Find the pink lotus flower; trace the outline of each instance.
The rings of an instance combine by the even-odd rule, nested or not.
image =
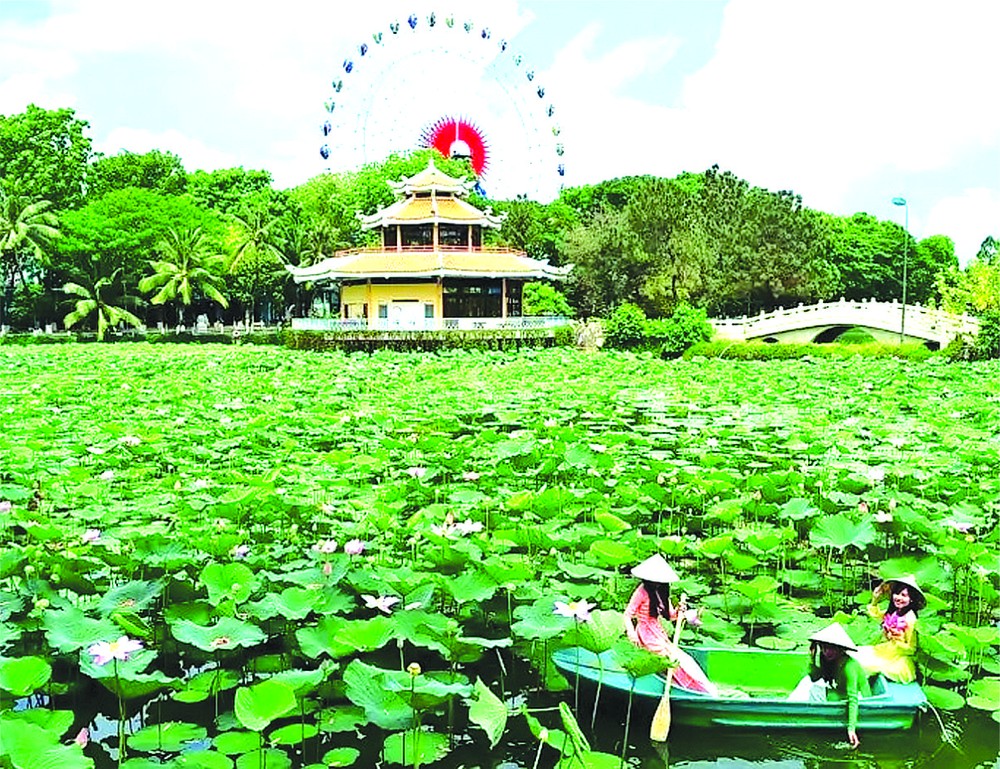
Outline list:
[[[0,514],[9,513],[12,509],[12,503],[7,500],[0,500]]]
[[[83,534],[81,538],[84,543],[94,543],[100,538],[101,534],[100,530],[96,529],[87,529]]]
[[[319,542],[313,545],[312,549],[317,552],[325,554],[330,554],[335,552],[338,546],[336,540],[320,540]]]
[[[887,613],[883,618],[882,626],[885,631],[891,633],[896,633],[905,632],[907,625],[905,617],[892,613]]]
[[[462,535],[468,535],[482,531],[483,527],[482,523],[473,521],[470,518],[455,525],[455,529]]]
[[[344,548],[345,553],[352,556],[359,555],[364,551],[365,545],[363,541],[359,539],[353,539],[345,543]]]
[[[92,655],[94,663],[103,666],[113,659],[127,661],[131,654],[143,648],[141,641],[123,636],[111,643],[102,641],[94,644],[88,649],[88,653]]]
[[[422,467],[410,467],[405,470],[406,474],[407,474],[414,478],[419,479],[423,477],[426,473],[426,468]]]
[[[591,609],[595,608],[596,604],[591,604],[585,600],[568,602],[556,601],[554,605],[554,613],[566,617],[572,618],[578,621],[589,621]]]
[[[394,596],[384,596],[376,597],[369,595],[362,595],[366,608],[379,610],[386,614],[390,614],[393,606],[401,600]]]
[[[472,482],[477,480],[481,477],[479,472],[472,471],[468,471],[462,474],[463,480]]]

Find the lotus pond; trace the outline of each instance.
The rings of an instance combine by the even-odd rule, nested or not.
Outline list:
[[[835,616],[860,643],[876,640],[879,626],[862,609],[882,576],[915,573],[929,598],[920,618],[919,667],[942,724],[928,712],[911,733],[864,735],[858,752],[830,735],[671,734],[673,766],[957,766],[996,766],[1000,689],[997,519],[1000,515],[1000,366],[863,360],[774,362],[666,361],[640,355],[562,350],[486,353],[340,355],[267,348],[137,345],[0,347],[0,766],[242,769],[333,766],[552,767],[663,766],[666,757],[647,740],[650,713],[602,695],[563,679],[547,660],[560,644],[622,649],[621,611],[634,587],[628,567],[660,551],[683,576],[681,588],[702,612],[702,627],[685,631],[685,642],[793,648]]]

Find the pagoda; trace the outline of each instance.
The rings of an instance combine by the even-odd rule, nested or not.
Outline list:
[[[521,317],[522,286],[528,281],[564,278],[572,267],[558,268],[512,248],[483,246],[483,228],[500,228],[504,217],[476,208],[464,199],[474,187],[474,181],[451,177],[436,168],[432,158],[426,169],[402,180],[388,182],[398,200],[368,217],[358,213],[363,229],[380,231],[380,245],[337,252],[334,256],[307,267],[287,266],[296,282],[338,283],[340,287],[340,325],[376,329],[416,329],[479,328],[506,325]]]

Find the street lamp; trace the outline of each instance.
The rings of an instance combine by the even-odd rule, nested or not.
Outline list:
[[[893,197],[892,202],[895,206],[904,206],[904,251],[902,283],[902,305],[900,339],[900,345],[903,344],[905,333],[905,319],[907,300],[907,263],[908,229],[908,204],[906,199],[901,197]]]

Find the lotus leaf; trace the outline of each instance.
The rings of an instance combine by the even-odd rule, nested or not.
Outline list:
[[[420,766],[438,761],[449,753],[450,749],[448,736],[424,729],[391,733],[385,740],[383,746],[383,753],[386,763],[408,766]]]
[[[292,760],[284,750],[273,748],[268,748],[261,750],[255,750],[238,757],[236,761],[236,769],[292,769]]]
[[[356,705],[364,709],[368,721],[383,729],[388,730],[406,728],[412,724],[414,713],[412,709],[398,692],[385,689],[383,684],[387,672],[354,658],[344,671],[343,678],[346,685],[345,695]]]
[[[149,608],[160,596],[162,592],[162,584],[156,581],[132,581],[110,590],[104,595],[99,604],[99,609],[102,615],[109,616],[113,611],[126,609],[138,612]]]
[[[296,700],[292,687],[278,681],[265,680],[251,686],[237,689],[234,709],[237,718],[244,727],[259,732],[266,728],[273,720],[287,714],[295,708]]]
[[[967,702],[970,706],[981,710],[994,711],[1000,709],[1000,677],[990,677],[976,680],[971,682],[968,687]]]
[[[93,759],[84,756],[81,747],[75,744],[67,745],[60,744],[60,735],[49,731],[34,724],[4,717],[0,723],[0,755],[5,756],[12,766],[21,769],[93,769],[94,765]]]
[[[231,755],[247,753],[260,747],[260,735],[250,731],[223,731],[212,740],[214,747],[223,754]]]
[[[220,692],[235,688],[240,681],[235,671],[219,668],[198,673],[188,680],[183,688],[172,695],[175,700],[183,702],[200,702]]]
[[[68,653],[81,649],[99,641],[113,637],[117,634],[117,627],[108,619],[97,620],[89,617],[80,609],[73,606],[56,610],[52,609],[46,610],[43,616],[43,623],[48,643],[62,653]]]
[[[840,551],[852,546],[861,549],[875,541],[876,532],[869,521],[855,522],[842,514],[824,516],[812,529],[810,533],[810,539],[815,546],[822,547],[830,547]]]
[[[353,706],[338,706],[322,710],[319,715],[318,725],[321,732],[350,732],[367,723],[363,708]]]
[[[325,753],[322,758],[323,767],[343,767],[352,766],[360,755],[360,751],[354,748],[344,747],[339,748],[335,748]]]
[[[960,694],[952,690],[925,684],[922,688],[924,693],[931,705],[942,710],[957,710],[962,708],[966,703],[965,698]]]
[[[609,567],[616,567],[635,561],[635,553],[632,547],[613,540],[600,540],[590,543],[589,552],[601,565]]]
[[[50,680],[52,672],[51,665],[44,659],[37,657],[21,657],[15,658],[0,659],[0,688],[18,697],[26,696],[43,686]]]
[[[268,636],[256,625],[229,617],[223,617],[211,626],[204,626],[182,619],[170,623],[171,633],[177,641],[192,645],[204,651],[229,650],[237,648],[248,648],[264,642]]]
[[[481,603],[491,598],[499,587],[494,580],[482,571],[475,569],[463,573],[455,577],[446,579],[442,578],[443,585],[452,596],[457,603],[473,602]]]
[[[247,600],[256,587],[256,580],[252,571],[242,564],[236,563],[221,564],[217,563],[210,563],[203,570],[200,576],[200,581],[207,588],[209,602],[216,606],[224,600],[240,603]]]
[[[181,751],[187,743],[202,740],[207,736],[207,731],[204,727],[188,723],[167,721],[144,727],[128,737],[127,743],[129,748],[144,752],[154,752],[158,751],[175,752]]]
[[[381,647],[393,637],[393,622],[389,617],[377,616],[367,620],[350,620],[333,616],[322,618],[316,626],[301,628],[294,633],[301,649],[306,656],[314,659],[325,653],[336,659],[361,651],[372,651]]]
[[[306,724],[294,723],[274,730],[268,736],[268,741],[274,745],[296,745],[314,737],[318,734],[318,727],[314,724]]]
[[[506,727],[507,719],[507,709],[504,703],[483,683],[481,679],[477,678],[474,688],[474,697],[469,709],[469,720],[485,731],[490,741],[491,748],[496,746]]]
[[[188,750],[174,758],[174,764],[181,769],[233,769],[234,762],[224,754],[208,750]]]

